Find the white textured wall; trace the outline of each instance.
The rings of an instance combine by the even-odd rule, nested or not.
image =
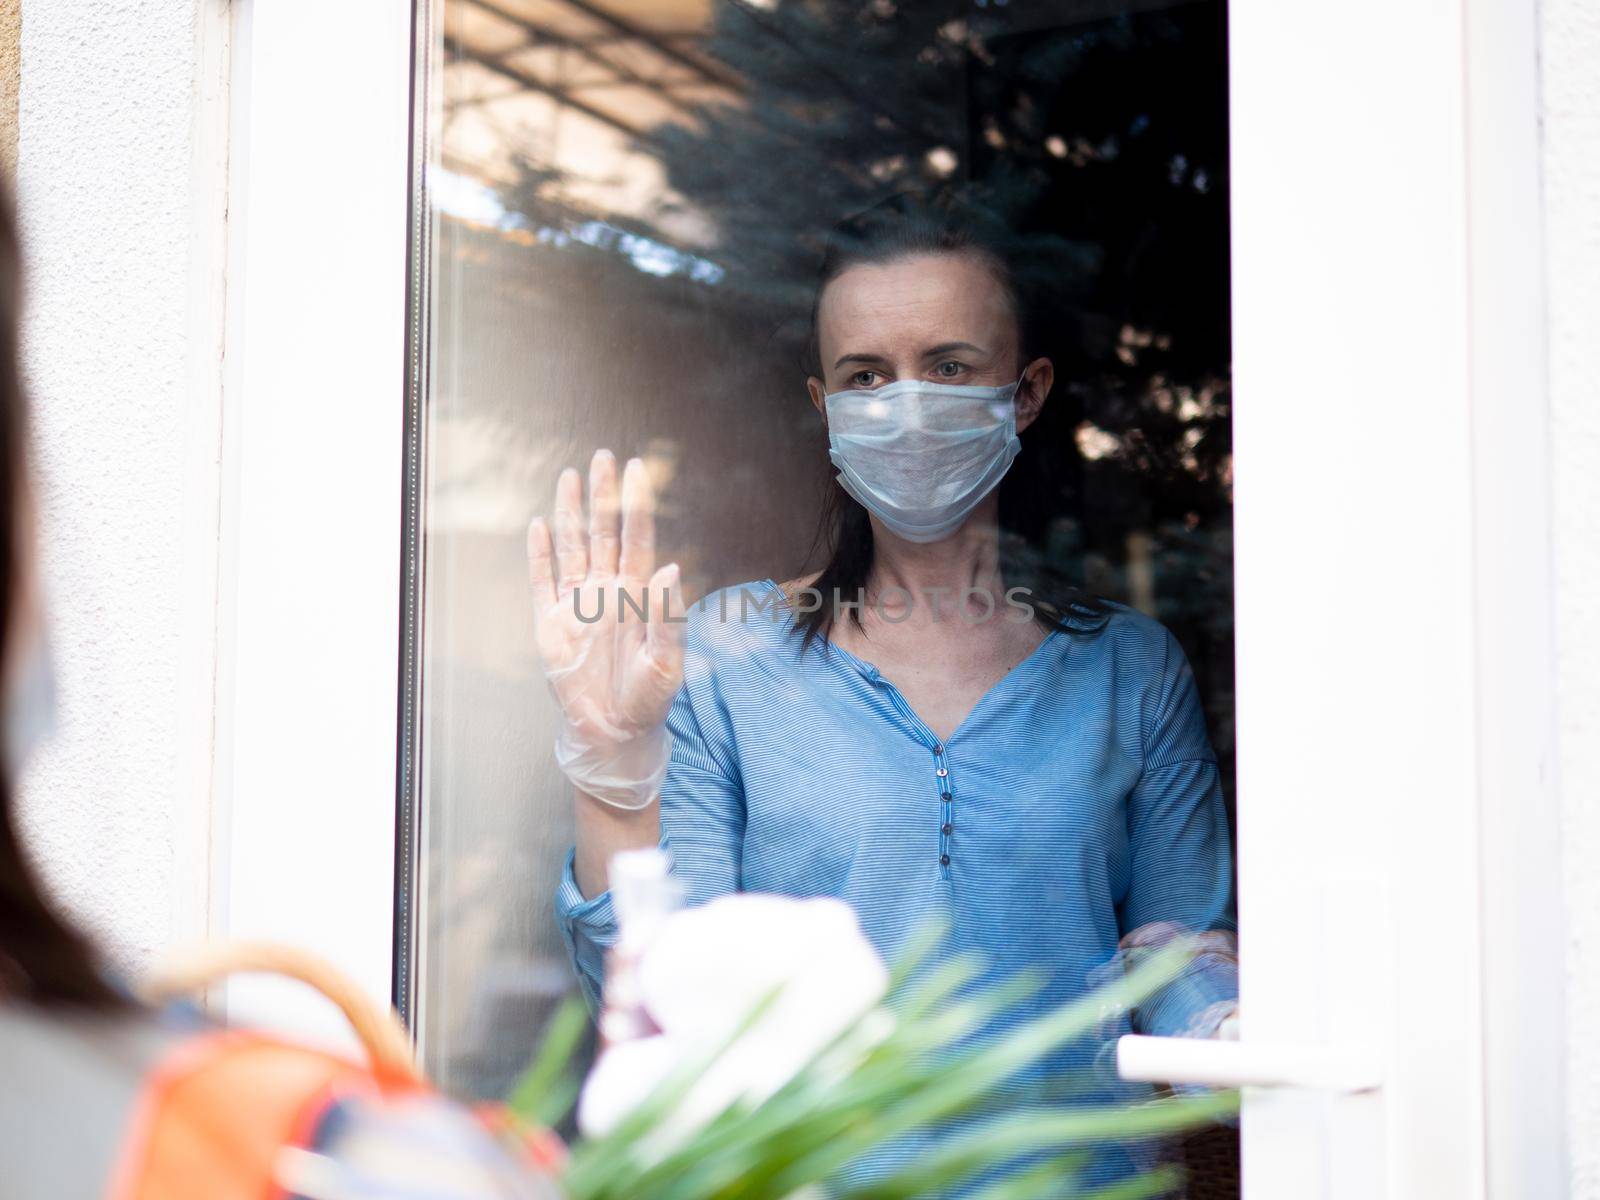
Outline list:
[[[198,114],[214,100],[215,76],[207,78],[207,0],[27,0],[23,7],[18,196],[29,289],[24,354],[33,396],[45,574],[62,703],[59,732],[25,779],[23,806],[27,834],[59,896],[106,941],[115,962],[133,966],[170,937],[204,929],[205,831],[215,516],[215,422],[218,397],[206,381],[220,379],[207,308],[215,266],[206,233],[222,228],[216,171]]]
[[[1568,1036],[1569,1138],[1575,1200],[1600,1200],[1600,65],[1600,7],[1591,0],[1544,0],[1541,16],[1545,204],[1557,597],[1557,705],[1569,935]]]

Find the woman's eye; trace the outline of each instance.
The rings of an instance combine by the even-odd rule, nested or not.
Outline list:
[[[863,370],[855,373],[851,376],[849,381],[854,388],[862,389],[871,387],[877,378],[877,372],[869,370]]]
[[[947,360],[938,364],[935,369],[935,373],[946,378],[951,378],[961,374],[964,368],[960,362],[953,360]]]

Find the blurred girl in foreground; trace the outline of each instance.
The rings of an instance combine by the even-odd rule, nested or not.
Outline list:
[[[14,801],[20,768],[51,726],[53,691],[37,577],[26,415],[17,360],[19,293],[18,247],[8,198],[0,194],[0,1061],[6,1070],[0,1103],[0,1193],[8,1198],[113,1196],[130,1200],[223,1200],[233,1196],[408,1197],[447,1200],[551,1196],[548,1179],[466,1111],[440,1098],[405,1067],[406,1047],[398,1051],[403,1068],[389,1073],[259,1034],[221,1030],[186,1006],[156,1010],[138,1002],[106,973],[90,942],[49,900],[22,844]]]

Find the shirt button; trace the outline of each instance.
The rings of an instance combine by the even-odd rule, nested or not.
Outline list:
[[[936,743],[932,748],[932,753],[937,756],[943,754],[943,747],[941,743]]]
[[[949,835],[952,831],[953,827],[951,823],[946,823],[941,826],[940,832],[945,835]]]
[[[950,857],[948,854],[940,855],[940,864],[946,866],[950,864]]]
[[[943,767],[937,768],[935,773],[937,777],[944,778],[948,776],[948,770]]]

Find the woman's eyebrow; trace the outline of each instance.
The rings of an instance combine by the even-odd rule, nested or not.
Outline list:
[[[834,364],[835,369],[849,362],[880,364],[887,360],[882,354],[857,352],[843,355]]]
[[[923,358],[928,358],[954,351],[963,350],[970,351],[981,355],[987,353],[982,348],[969,342],[959,341],[953,341],[940,344],[926,349],[923,353]]]

